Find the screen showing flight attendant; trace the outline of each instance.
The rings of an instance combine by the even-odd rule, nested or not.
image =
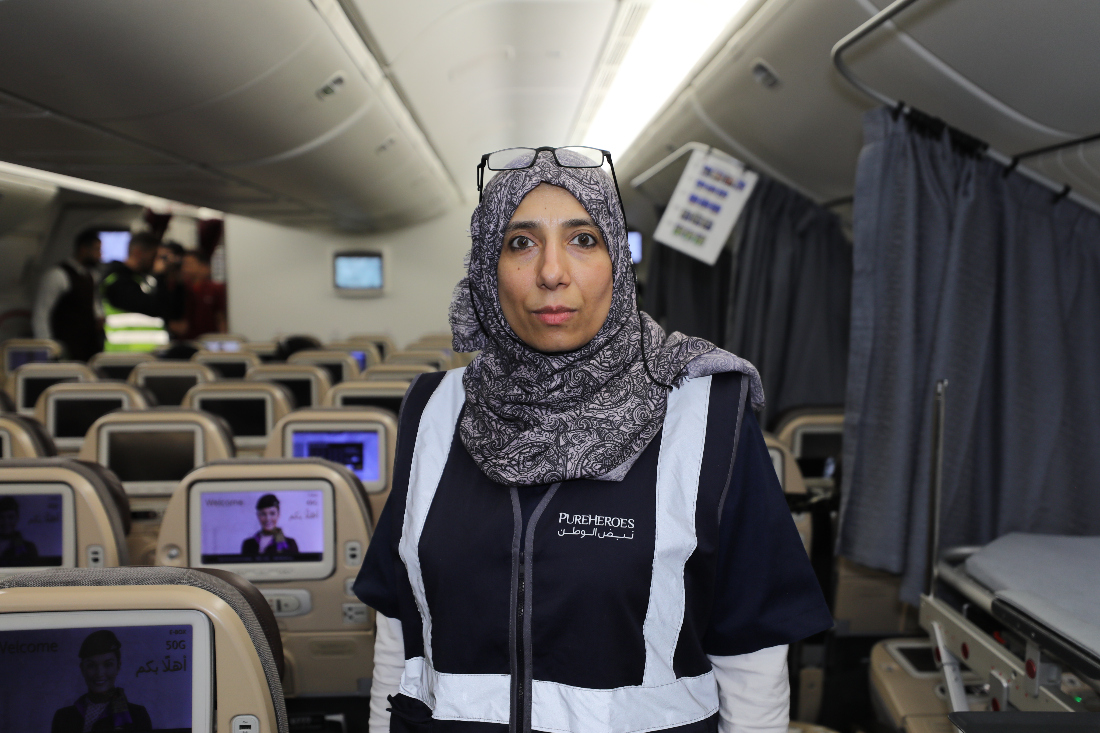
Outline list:
[[[325,545],[324,492],[319,490],[285,490],[281,491],[248,491],[207,493],[200,498],[201,562],[205,565],[244,564],[294,562],[321,562]]]
[[[30,494],[6,494],[0,494],[0,568],[24,568],[61,566],[63,562],[64,524],[63,498],[61,494],[40,493]]]
[[[52,731],[56,733],[108,730],[159,731],[210,731],[209,694],[203,691],[210,681],[210,649],[196,649],[196,632],[209,642],[208,622],[195,611],[112,611],[104,612],[8,614],[0,622],[0,731]],[[181,621],[195,616],[195,623],[148,624],[166,613]],[[108,623],[85,626],[90,619]],[[200,711],[196,720],[196,697]],[[141,625],[126,625],[128,619]],[[142,614],[154,614],[143,621]]]

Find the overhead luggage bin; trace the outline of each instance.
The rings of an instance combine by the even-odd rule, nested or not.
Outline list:
[[[13,730],[81,729],[82,707],[73,704],[86,689],[78,671],[82,654],[118,652],[120,689],[124,686],[126,707],[117,711],[108,706],[104,715],[128,718],[127,729],[184,730],[205,733],[216,731],[290,733],[280,679],[284,662],[278,630],[270,608],[251,585],[231,573],[174,568],[127,568],[54,570],[0,580],[0,637],[5,643],[33,641],[57,652],[30,656],[20,663],[20,674],[6,678],[6,691],[17,691],[18,709],[4,710],[16,721]],[[62,669],[80,682],[72,687],[54,684]],[[105,721],[88,710],[91,722]]]
[[[98,381],[97,375],[85,364],[77,362],[60,362],[56,363],[28,363],[24,364],[8,375],[7,390],[15,402],[19,413],[28,416],[34,416],[37,400],[47,388],[55,384],[65,382],[91,382]]]
[[[323,460],[248,459],[207,465],[189,474],[173,495],[161,529],[156,556],[157,565],[217,569],[242,574],[264,594],[278,621],[287,660],[284,682],[288,696],[338,696],[365,694],[373,666],[374,625],[371,612],[350,590],[371,538],[371,514],[361,482],[345,467]]]
[[[228,3],[206,0],[181,5],[114,1],[93,11],[82,3],[62,0],[48,6],[18,0],[0,5],[0,90],[30,114],[0,123],[0,159],[95,180],[218,210],[289,224],[299,223],[362,231],[380,231],[426,221],[442,213],[459,199],[454,183],[336,0],[271,4],[262,0]],[[41,42],[45,38],[64,39],[63,44]],[[78,164],[95,158],[95,167]],[[70,73],[77,62],[82,73]]]
[[[51,458],[45,459],[4,461],[0,466],[0,511],[16,511],[17,525],[24,547],[23,553],[16,553],[0,567],[0,577],[18,573],[60,568],[88,567],[95,568],[117,567],[129,563],[126,536],[131,526],[129,502],[120,482],[110,471],[98,465],[69,459]],[[16,559],[21,554],[28,559],[22,562]]]

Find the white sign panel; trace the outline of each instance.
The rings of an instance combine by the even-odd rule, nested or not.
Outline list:
[[[721,152],[696,150],[692,153],[654,234],[655,240],[711,265],[715,263],[758,179],[757,174],[746,169],[743,163]]]

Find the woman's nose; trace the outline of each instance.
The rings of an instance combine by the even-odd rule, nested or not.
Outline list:
[[[551,243],[543,248],[542,256],[539,263],[538,286],[553,290],[568,283],[568,273],[563,255],[563,245],[556,243]]]

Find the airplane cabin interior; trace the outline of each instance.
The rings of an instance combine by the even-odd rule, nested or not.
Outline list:
[[[410,490],[405,406],[416,386],[477,363],[451,331],[450,309],[468,283],[471,217],[492,177],[548,155],[601,168],[623,204],[636,303],[666,332],[701,338],[752,363],[765,395],[755,414],[774,473],[833,626],[786,647],[789,720],[751,730],[821,733],[975,733],[1100,730],[1100,82],[1100,5],[1090,0],[579,0],[0,0],[0,731],[151,730],[382,733],[370,709],[380,617],[352,588],[388,506]],[[671,728],[592,714],[574,715],[559,733],[638,733]],[[498,729],[533,730],[519,691]],[[748,731],[716,713],[689,731]],[[92,659],[115,665],[109,682],[87,670]],[[415,730],[460,730],[434,720]]]

